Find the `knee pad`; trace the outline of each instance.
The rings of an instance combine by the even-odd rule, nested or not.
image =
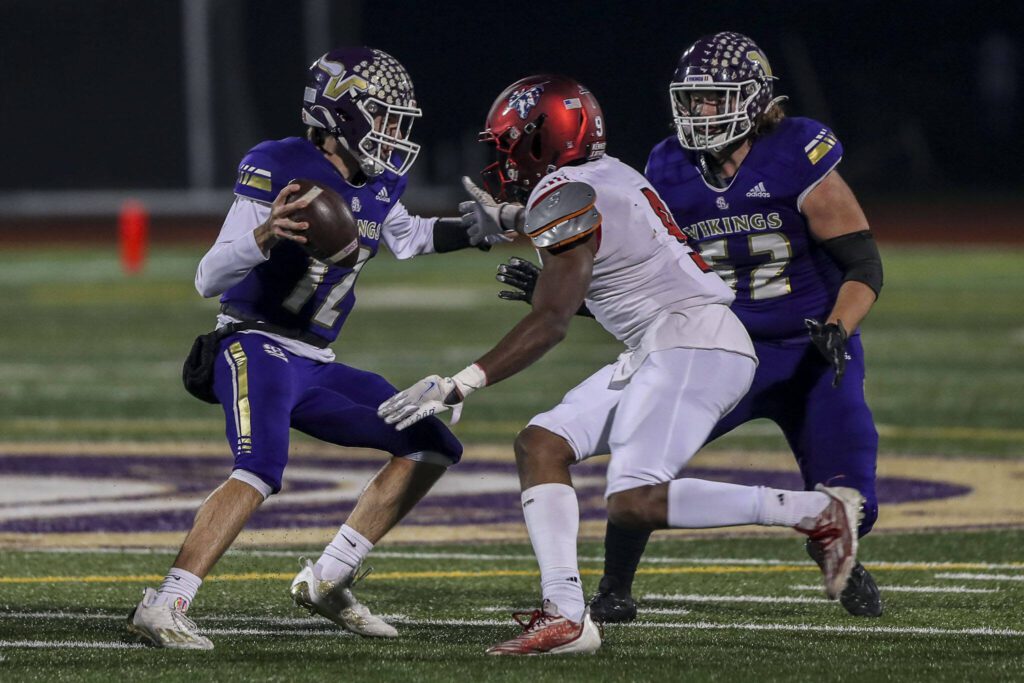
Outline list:
[[[424,450],[426,451],[419,451],[400,456],[399,457],[415,462],[422,462],[447,468],[455,464],[459,461],[460,457],[446,454],[441,452]]]
[[[246,469],[234,469],[229,478],[237,480],[249,485],[260,493],[265,501],[271,495],[280,489],[280,482],[279,480],[276,487],[271,486],[259,475]]]

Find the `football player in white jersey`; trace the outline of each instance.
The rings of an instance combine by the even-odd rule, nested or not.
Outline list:
[[[627,346],[621,356],[569,392],[558,406],[533,418],[514,442],[526,525],[540,566],[543,601],[541,609],[514,615],[525,628],[517,637],[489,648],[488,654],[511,655],[594,652],[600,647],[601,633],[586,611],[576,554],[579,508],[569,471],[571,465],[597,454],[611,453],[606,494],[610,519],[619,525],[638,528],[700,528],[752,524],[789,526],[820,540],[828,549],[824,570],[826,593],[834,599],[845,584],[855,558],[861,495],[852,489],[819,487],[815,492],[790,491],[681,478],[682,470],[721,417],[734,407],[750,386],[757,363],[750,337],[729,308],[733,292],[691,249],[663,203],[641,174],[605,153],[605,124],[598,102],[585,86],[563,76],[541,75],[520,80],[503,91],[490,110],[483,140],[492,146],[497,160],[483,172],[489,198],[478,194],[477,218],[492,232],[514,229],[530,238],[544,262],[529,312],[489,353],[451,377],[431,375],[380,405],[379,414],[400,430],[452,407],[455,422],[469,394],[525,369],[562,340],[577,309],[584,303],[601,325]]]

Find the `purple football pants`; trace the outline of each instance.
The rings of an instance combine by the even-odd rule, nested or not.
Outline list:
[[[294,355],[278,346],[268,337],[252,333],[230,335],[221,341],[215,365],[214,390],[225,412],[227,439],[235,455],[234,469],[243,469],[255,474],[276,492],[280,490],[288,455],[290,427],[339,446],[375,448],[399,457],[421,452],[440,453],[456,463],[462,455],[462,445],[437,417],[428,418],[401,432],[378,417],[376,411],[379,404],[397,392],[396,388],[378,375],[338,363],[321,363]]]
[[[717,424],[708,440],[713,440],[756,418],[769,418],[781,428],[796,458],[806,488],[810,490],[818,483],[856,488],[865,497],[864,518],[860,526],[860,535],[868,533],[877,519],[878,506],[875,488],[878,434],[864,396],[865,365],[860,335],[855,335],[848,340],[846,371],[840,387],[832,389],[834,371],[811,343],[775,343],[755,341],[754,346],[760,362],[750,390],[737,406]]]

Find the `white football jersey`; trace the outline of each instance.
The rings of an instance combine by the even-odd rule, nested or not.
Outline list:
[[[650,351],[675,347],[721,349],[755,357],[748,334],[728,308],[734,297],[732,290],[694,253],[658,195],[642,175],[616,158],[608,156],[577,166],[566,166],[545,177],[532,192],[527,204],[526,229],[538,250],[558,248],[595,231],[598,244],[591,283],[584,301],[598,322],[631,350],[644,350],[630,365],[638,366]],[[578,182],[593,187],[593,204],[588,215],[577,205],[582,203]],[[561,203],[557,194],[564,185],[568,199]]]

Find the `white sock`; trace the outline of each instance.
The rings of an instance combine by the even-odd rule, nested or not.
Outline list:
[[[825,493],[813,491],[788,491],[763,487],[759,487],[761,495],[760,518],[758,523],[763,525],[784,526],[790,527],[795,526],[807,517],[816,517],[829,505],[830,499]]]
[[[156,604],[169,604],[175,609],[185,612],[194,600],[195,596],[203,581],[200,577],[185,570],[173,567],[166,576],[157,592]]]
[[[771,526],[794,526],[807,516],[815,517],[828,505],[829,497],[818,492],[788,491],[758,486],[749,486],[695,479],[677,479],[669,483],[667,522],[671,528],[709,528],[751,524]]]
[[[579,523],[579,507],[574,488],[563,484],[541,484],[523,491],[521,497],[525,521],[541,573],[541,585],[543,598],[552,602],[557,606],[560,614],[577,623],[582,621],[585,608],[584,595],[578,567],[577,542]]]
[[[365,557],[373,549],[373,544],[358,532],[345,524],[340,529],[333,540],[326,546],[316,565],[321,579],[334,582],[346,579],[353,573]]]
[[[747,486],[697,479],[686,478],[669,481],[667,519],[670,528],[710,528],[759,523],[760,487]]]

